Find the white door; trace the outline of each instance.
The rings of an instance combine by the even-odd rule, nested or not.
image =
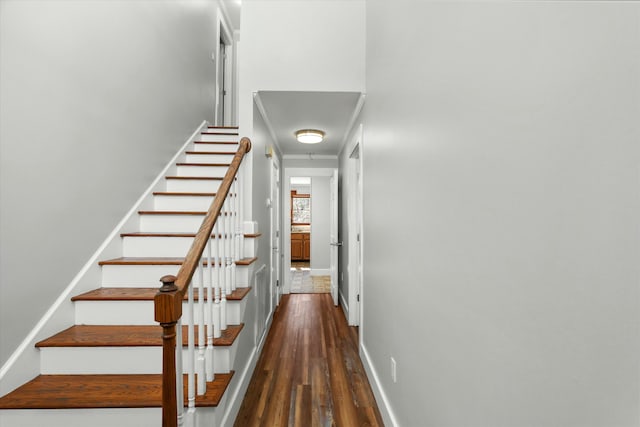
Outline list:
[[[281,285],[280,282],[280,243],[281,239],[280,220],[280,168],[276,157],[272,157],[271,166],[271,198],[270,215],[271,219],[270,236],[271,249],[270,264],[270,291],[271,309],[272,311],[279,302]]]
[[[348,262],[349,266],[349,302],[349,325],[359,326],[360,322],[360,301],[362,269],[361,244],[361,222],[362,196],[361,191],[362,187],[361,174],[360,144],[357,143],[350,157],[350,173],[349,188],[345,190],[349,195],[349,258]]]
[[[338,275],[338,264],[339,248],[342,244],[338,239],[338,172],[336,168],[333,173],[330,179],[330,262],[331,292],[334,304],[334,305],[338,306],[338,292],[339,288]]]

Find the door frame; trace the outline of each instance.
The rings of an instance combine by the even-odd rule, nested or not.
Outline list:
[[[290,197],[284,197],[282,201],[282,244],[282,252],[283,260],[282,264],[283,280],[282,292],[289,295],[291,288],[290,272],[291,264],[291,228],[289,225],[291,222],[291,202]],[[337,168],[291,168],[284,167],[283,191],[282,194],[289,195],[291,191],[290,177],[303,177],[331,177],[333,173]]]
[[[270,247],[270,295],[271,313],[279,303],[282,292],[282,255],[282,223],[281,219],[282,215],[281,179],[282,175],[279,160],[277,156],[272,156],[270,164],[270,186],[271,190],[270,201],[270,239],[269,243]]]
[[[232,93],[235,87],[234,81],[235,47],[236,42],[230,26],[221,10],[217,10],[217,28],[216,33],[214,61],[215,65],[215,76],[216,88],[214,104],[214,122],[216,126],[228,126],[232,125],[235,94]],[[227,95],[220,101],[219,97],[221,86],[223,90],[227,91]],[[220,49],[220,41],[222,41],[225,47],[225,55],[223,55]],[[223,61],[224,67],[223,66],[224,74],[220,74],[220,61]],[[219,111],[222,109],[224,116],[220,122]]]
[[[348,324],[354,326],[362,325],[363,273],[362,262],[363,240],[363,202],[362,145],[363,128],[361,124],[354,138],[348,160],[348,182],[346,191],[348,195],[348,253],[348,302],[349,306],[348,315]]]
[[[339,250],[342,245],[339,234],[339,183],[338,185],[339,177],[338,169],[335,169],[330,179],[329,189],[330,195],[330,269],[331,295],[335,306],[339,306],[339,291],[340,287],[339,276],[339,264],[340,252]]]

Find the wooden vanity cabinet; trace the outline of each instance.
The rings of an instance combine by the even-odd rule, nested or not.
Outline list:
[[[306,261],[310,259],[310,233],[291,233],[291,261]]]

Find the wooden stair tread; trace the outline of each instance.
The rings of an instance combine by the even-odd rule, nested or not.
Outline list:
[[[100,288],[72,297],[71,301],[153,301],[156,294],[158,293],[159,287],[153,288],[117,288]],[[239,287],[230,294],[225,296],[227,301],[241,301],[251,291],[251,287]],[[199,292],[197,288],[194,289],[194,297],[197,298]],[[189,297],[185,295],[185,300]]]
[[[206,215],[206,212],[202,211],[138,211],[138,214],[143,215]]]
[[[143,215],[206,215],[207,211],[171,211],[155,210],[153,211],[138,211],[138,214]],[[221,212],[221,214],[228,215],[228,212]]]
[[[154,197],[155,196],[186,196],[207,197],[215,197],[216,193],[208,192],[164,192],[158,191],[160,192],[153,192]]]
[[[137,347],[162,346],[162,328],[158,325],[75,325],[35,344],[39,348],[52,347]],[[231,346],[238,336],[244,325],[228,325],[227,329],[223,330],[220,338],[214,338],[213,342],[214,346]],[[188,346],[187,326],[183,326],[183,345]],[[198,346],[198,326],[196,325],[195,341]]]
[[[231,165],[227,163],[188,163],[182,162],[180,163],[176,163],[177,166],[187,166],[206,167],[228,167]]]
[[[68,409],[91,408],[130,408],[161,407],[162,397],[162,379],[160,374],[122,374],[118,375],[41,375],[28,382],[0,399],[0,409]],[[235,371],[226,374],[215,373],[215,381],[207,383],[207,390],[204,395],[196,397],[196,407],[213,407],[218,405]],[[186,395],[187,380],[185,374],[185,407],[187,403]]]
[[[181,265],[184,261],[184,257],[120,257],[115,259],[100,261],[98,265],[172,265]],[[249,265],[256,261],[257,257],[246,258],[236,261],[236,265]],[[206,266],[206,260],[202,262]]]
[[[198,180],[221,181],[224,179],[221,177],[210,177],[190,176],[166,176],[165,179],[168,180]]]
[[[121,233],[120,236],[123,237],[180,237],[195,238],[196,233],[172,232],[132,232],[128,233]],[[245,233],[244,236],[246,238],[256,238],[260,236],[260,233]],[[210,236],[215,237],[215,233]],[[217,236],[222,237],[222,235],[220,234]]]

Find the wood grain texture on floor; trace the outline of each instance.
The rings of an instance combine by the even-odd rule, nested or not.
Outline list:
[[[330,294],[290,294],[283,297],[276,311],[270,331],[234,425],[238,427],[265,426],[271,427],[284,426],[331,426],[340,427],[363,426],[384,426],[378,408],[357,350],[357,333],[348,326],[341,307],[334,307]]]

